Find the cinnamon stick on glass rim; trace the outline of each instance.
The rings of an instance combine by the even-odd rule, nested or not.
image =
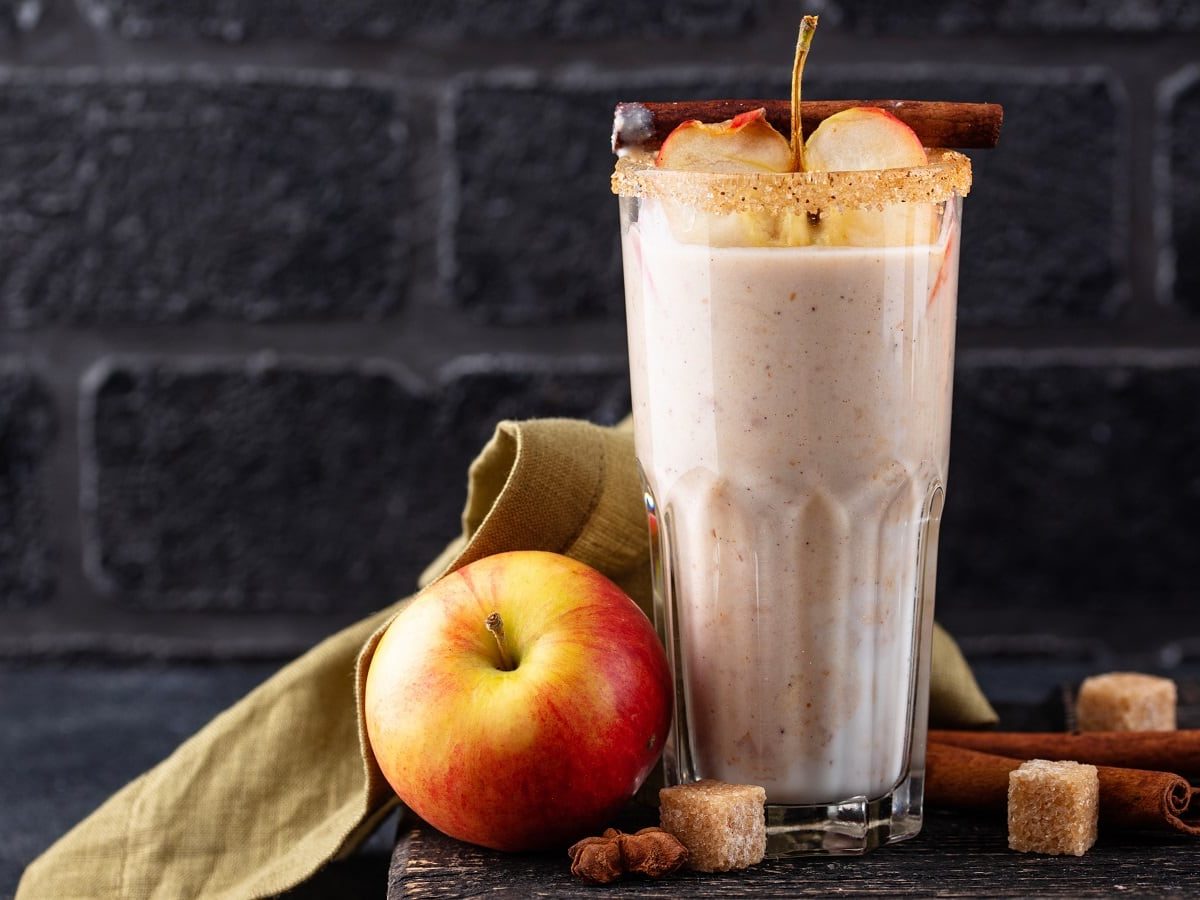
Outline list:
[[[847,108],[869,106],[887,110],[913,129],[924,146],[952,149],[985,149],[997,146],[1004,110],[999,104],[896,100],[835,100],[831,101],[803,101],[801,117],[804,131],[810,133],[821,121]],[[668,102],[622,102],[615,107],[612,140],[613,151],[620,154],[632,148],[654,150],[683,121],[698,120],[708,122],[722,121],[752,109],[765,108],[768,121],[783,134],[790,133],[791,119],[790,100],[739,99]]]

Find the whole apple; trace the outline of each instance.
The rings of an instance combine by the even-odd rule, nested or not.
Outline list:
[[[517,551],[484,558],[438,580],[410,603],[384,632],[370,664],[365,691],[365,716],[369,741],[382,771],[400,798],[423,819],[448,835],[491,848],[512,851],[559,847],[604,825],[630,799],[654,765],[664,745],[671,718],[671,683],[666,656],[649,620],[628,596],[598,571],[567,557],[547,552]]]

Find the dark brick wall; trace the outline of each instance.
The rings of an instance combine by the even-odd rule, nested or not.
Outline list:
[[[0,5],[0,655],[132,652],[160,656],[284,655],[409,589],[422,565],[456,532],[468,463],[502,416],[571,415],[615,422],[629,407],[615,202],[608,190],[610,109],[616,99],[785,94],[797,8],[780,0],[378,2],[374,0],[14,0]],[[808,96],[938,97],[1003,101],[1009,115],[1000,149],[974,154],[977,187],[967,201],[953,459],[938,605],[969,647],[1031,632],[1084,633],[1114,649],[1129,640],[1145,651],[1199,647],[1200,530],[1200,131],[1199,0],[933,0],[911,3],[813,1],[824,18],[810,66]]]
[[[953,429],[952,498],[947,504],[942,587],[949,596],[1031,612],[1055,606],[1104,607],[1186,608],[1196,600],[1194,585],[1200,584],[1200,555],[1197,551],[1197,511],[1200,507],[1200,352],[1159,358],[1142,354],[1106,359],[1087,353],[1072,359],[1036,353],[968,354],[959,367]]]
[[[267,320],[377,317],[395,312],[405,299],[405,221],[395,213],[411,204],[407,183],[406,125],[400,89],[337,76],[235,73],[230,78],[200,71],[166,70],[131,75],[23,73],[0,81],[0,268],[4,272],[3,315],[11,325],[174,322],[197,318]]]
[[[758,0],[668,0],[651,4],[634,0],[570,0],[448,0],[430,3],[425,0],[340,0],[324,3],[319,0],[263,0],[246,3],[235,0],[79,0],[85,12],[97,27],[114,29],[124,37],[137,39],[170,36],[214,38],[231,42],[284,36],[323,39],[400,39],[414,34],[451,38],[490,37],[511,38],[595,38],[633,35],[641,37],[696,37],[744,31],[765,4]]]
[[[1051,33],[1077,32],[1133,34],[1171,29],[1183,31],[1200,29],[1200,4],[1194,0],[942,0],[910,4],[899,4],[885,0],[848,0],[836,5],[847,23],[861,31],[871,33],[901,32],[918,34],[927,32],[964,33],[997,31],[1020,34],[1036,31]]]

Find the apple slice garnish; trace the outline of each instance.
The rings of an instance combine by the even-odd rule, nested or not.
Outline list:
[[[665,169],[724,174],[781,173],[791,171],[792,157],[790,143],[766,119],[765,108],[748,111],[726,121],[711,123],[692,120],[681,123],[665,138],[656,160],[657,167]],[[742,213],[716,214],[704,213],[667,201],[664,207],[671,228],[678,241],[713,246],[767,246],[778,242],[778,221],[769,213]]]
[[[792,153],[790,143],[766,119],[765,109],[759,107],[722,122],[710,123],[692,120],[681,123],[665,139],[656,158],[657,166],[665,169],[726,174],[781,173],[791,171]],[[682,242],[718,246],[768,246],[778,242],[778,221],[769,213],[743,213],[715,214],[698,212],[668,201],[663,205],[674,236]]]
[[[812,171],[856,171],[925,166],[928,162],[928,155],[914,131],[906,124],[886,110],[873,107],[854,107],[842,111],[824,120],[809,137],[805,146],[805,167]]]
[[[767,122],[765,108],[745,112],[729,120],[713,123],[690,120],[681,123],[665,138],[655,161],[660,168],[701,172],[724,173],[791,172],[792,156],[788,140]]]
[[[805,146],[805,164],[809,171],[858,171],[918,167],[928,164],[928,155],[920,140],[909,126],[885,110],[873,107],[854,107],[838,113],[823,121],[809,137]],[[816,244],[839,246],[897,246],[928,243],[932,238],[935,217],[930,204],[898,203],[876,210],[824,210],[811,231]]]

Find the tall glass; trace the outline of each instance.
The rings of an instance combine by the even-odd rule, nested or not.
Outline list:
[[[653,552],[656,618],[673,668],[677,717],[664,756],[671,785],[704,778],[762,785],[767,791],[768,854],[855,853],[914,836],[921,825],[936,552],[947,473],[961,202],[970,184],[970,163],[959,154],[935,151],[925,168],[871,172],[718,175],[659,170],[647,159],[622,158],[612,179],[620,204],[636,451],[643,478]]]

